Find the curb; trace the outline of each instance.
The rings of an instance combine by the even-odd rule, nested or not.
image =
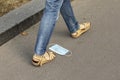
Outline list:
[[[1,17],[0,18],[0,46],[7,42],[8,41],[16,36],[20,33],[27,29],[36,23],[39,22],[43,13],[43,10],[45,6],[45,4],[44,6],[45,0],[33,0],[16,9],[11,11],[7,14]]]

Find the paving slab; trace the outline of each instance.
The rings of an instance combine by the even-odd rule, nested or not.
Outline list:
[[[26,36],[19,35],[5,44],[0,47],[0,79],[3,80],[120,80],[120,35],[119,37],[120,29],[119,25],[120,17],[120,10],[119,12],[120,5],[120,1],[118,0],[87,0],[76,0],[72,2],[72,4],[76,17],[79,22],[91,21],[92,25],[91,29],[86,33],[81,36],[80,38],[76,39],[74,39],[69,36],[69,32],[61,16],[60,17],[57,23],[52,36],[50,43],[56,43],[65,47],[72,51],[73,55],[69,57],[61,56],[57,55],[56,59],[52,62],[43,66],[44,67],[35,67],[31,65],[31,59],[34,52],[33,50],[39,25],[39,23],[36,24],[26,31],[29,34]]]

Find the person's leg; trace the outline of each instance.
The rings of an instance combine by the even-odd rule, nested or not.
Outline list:
[[[75,32],[77,29],[78,31],[79,25],[74,15],[74,13],[71,5],[70,0],[64,0],[62,6],[60,10],[62,16],[68,28],[68,29],[70,32],[71,33]]]
[[[35,65],[37,65],[39,64],[35,61],[36,60],[38,60],[40,62],[39,60],[43,54],[44,58],[46,56],[45,52],[46,54],[46,49],[50,39],[52,33],[55,26],[56,20],[57,22],[58,15],[60,11],[61,5],[62,7],[63,0],[46,0],[46,4],[44,12],[42,19],[40,23],[40,27],[38,33],[37,39],[35,47],[35,56],[33,56],[34,62],[35,63],[36,62],[37,64]],[[42,66],[42,63],[39,63],[40,66],[41,64]],[[47,61],[46,60],[44,61],[43,62],[43,63]],[[50,54],[46,55],[49,56],[50,56]],[[52,61],[53,56],[51,59]],[[37,54],[37,58],[36,56]],[[39,54],[39,58],[38,56]]]
[[[78,23],[74,15],[74,13],[72,9],[72,7],[70,1],[71,0],[64,0],[63,3],[63,4],[60,10],[62,16],[67,26],[69,31],[70,31],[70,33],[73,38],[77,38],[83,33],[87,31],[90,27],[90,22],[88,22],[81,24]]]
[[[55,25],[59,12],[61,6],[63,2],[63,0],[46,0],[46,5],[43,16],[41,21],[39,30],[36,44],[35,49],[35,53],[40,55],[44,54],[44,53],[46,50],[46,48],[50,39],[51,35],[53,31],[53,29]]]

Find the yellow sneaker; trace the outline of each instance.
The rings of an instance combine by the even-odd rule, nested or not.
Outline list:
[[[80,26],[80,28],[75,32],[70,35],[74,38],[77,38],[81,36],[81,34],[82,34],[90,29],[91,23],[89,22],[85,22],[87,23],[79,24]]]
[[[35,66],[42,66],[42,65],[51,61],[54,59],[55,59],[56,56],[55,55],[53,52],[45,52],[45,54],[41,56],[36,54],[33,55],[32,64]]]

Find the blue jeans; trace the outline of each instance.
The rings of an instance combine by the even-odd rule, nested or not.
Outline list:
[[[42,17],[39,29],[36,43],[35,48],[35,53],[39,55],[43,55],[45,52],[50,39],[52,33],[55,26],[57,20],[59,16],[59,14],[60,12],[62,16],[68,28],[68,29],[70,32],[71,33],[75,32],[77,29],[78,31],[79,25],[75,18],[71,5],[70,0],[46,0],[46,5],[44,11],[43,17]]]

